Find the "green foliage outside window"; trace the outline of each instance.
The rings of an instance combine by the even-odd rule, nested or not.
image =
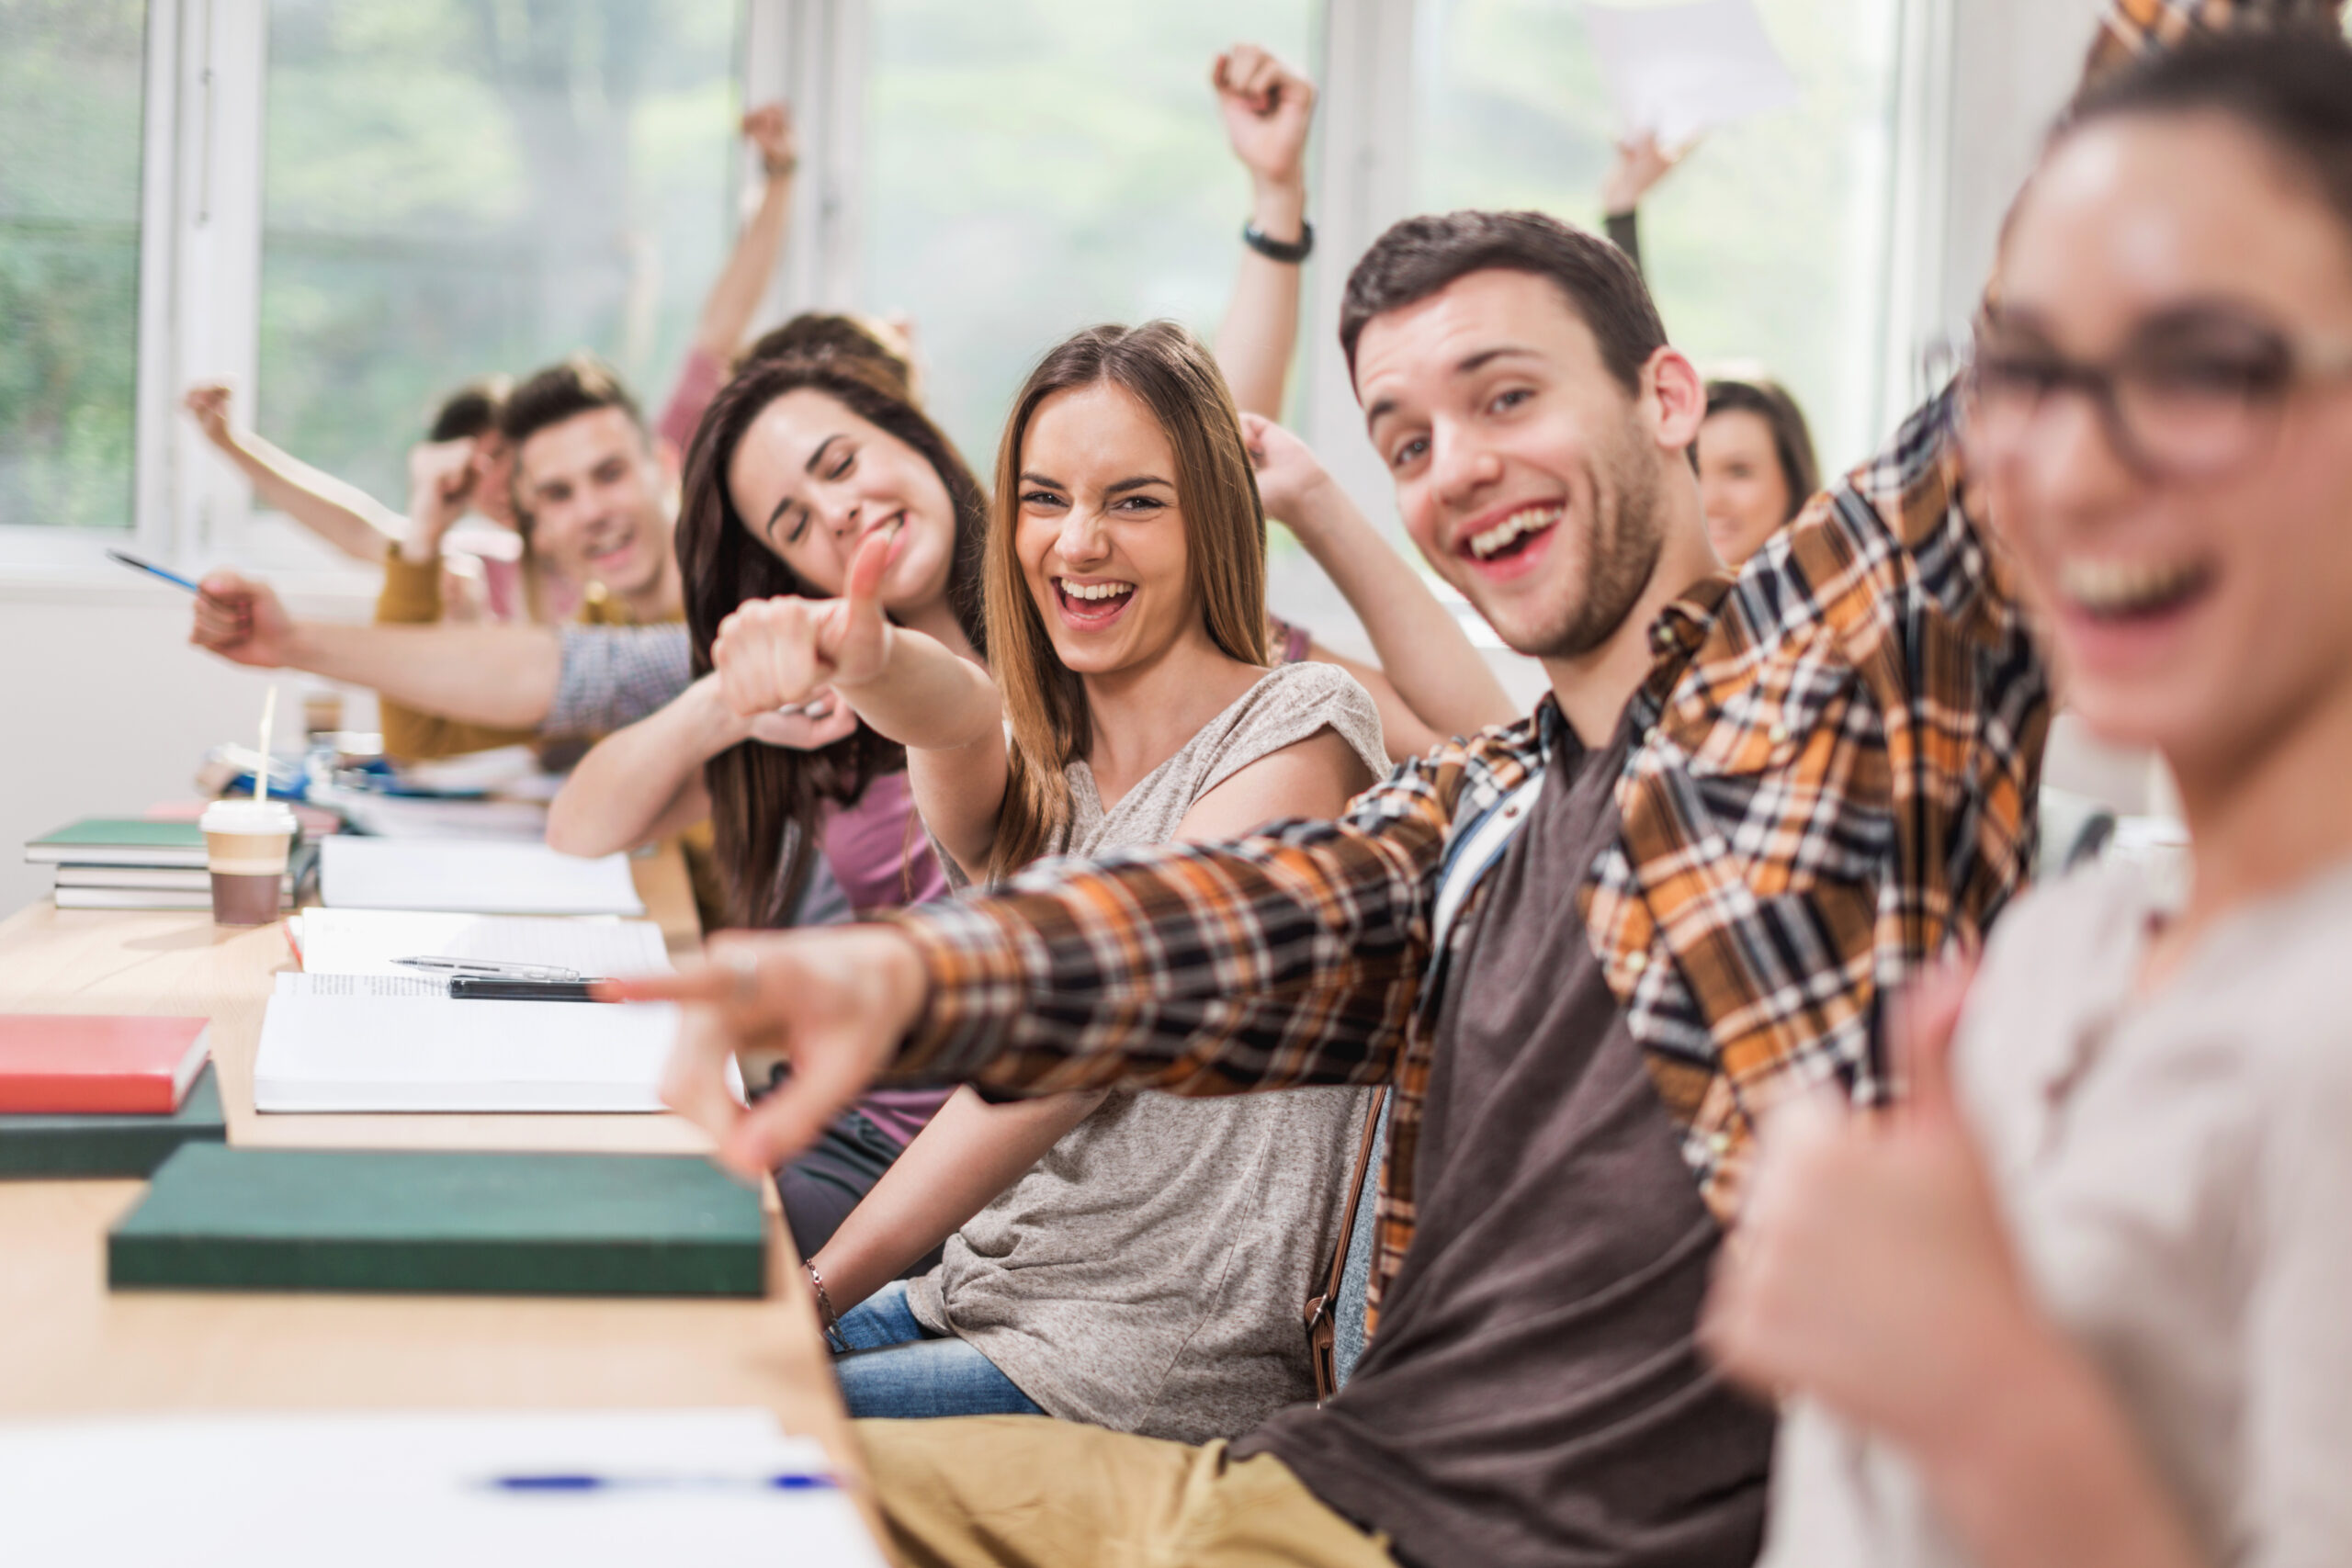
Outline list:
[[[0,525],[127,528],[130,525],[138,288],[143,5],[141,0],[0,0]]]

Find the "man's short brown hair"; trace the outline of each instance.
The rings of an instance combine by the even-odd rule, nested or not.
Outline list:
[[[531,435],[579,415],[605,408],[619,409],[642,434],[645,425],[639,406],[611,368],[593,355],[579,353],[533,374],[509,392],[500,417],[500,428],[509,442],[518,449]]]
[[[1550,279],[1593,333],[1605,367],[1629,393],[1639,390],[1641,368],[1668,341],[1661,319],[1636,267],[1614,244],[1537,211],[1463,210],[1401,220],[1377,239],[1350,274],[1340,313],[1340,340],[1352,379],[1358,340],[1373,318],[1415,305],[1470,274],[1488,270],[1514,270]]]

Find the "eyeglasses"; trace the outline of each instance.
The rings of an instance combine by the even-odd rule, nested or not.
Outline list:
[[[2071,359],[2032,336],[1993,320],[1979,321],[1973,362],[1963,377],[1963,411],[1968,446],[1979,460],[1993,466],[2018,453],[2060,393],[2076,390],[2089,399],[2116,453],[2135,470],[2156,479],[2211,479],[2259,459],[2270,449],[2291,396],[2317,385],[2352,379],[2352,344],[2297,339],[2238,312],[2202,309],[2155,319],[2140,329],[2120,353],[2100,363]]]

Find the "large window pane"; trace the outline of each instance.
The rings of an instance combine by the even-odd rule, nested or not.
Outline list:
[[[128,528],[131,523],[141,180],[143,0],[0,0],[0,524]]]
[[[271,0],[259,356],[259,428],[295,453],[396,502],[402,493],[401,456],[441,394],[468,378],[492,372],[521,374],[577,348],[605,355],[653,412],[669,388],[733,221],[736,0],[599,0],[596,4],[511,6],[479,0]]]
[[[1807,411],[1826,472],[1857,461],[1883,433],[1871,430],[1882,316],[1894,6],[1883,0],[1758,0],[1766,28],[1803,88],[1799,105],[1719,130],[1644,203],[1641,237],[1647,274],[1672,340],[1707,369],[1728,360],[1758,363],[1791,387]],[[1600,188],[1618,130],[1578,8],[1552,0],[1425,0],[1419,197],[1425,208],[1531,206],[1598,226]]]
[[[862,297],[869,308],[911,314],[928,363],[933,408],[975,465],[989,461],[1010,398],[1035,358],[1067,333],[1094,322],[1173,316],[1205,337],[1214,333],[1239,254],[1238,232],[1249,213],[1249,177],[1229,153],[1208,81],[1214,55],[1238,39],[1264,44],[1302,70],[1311,65],[1309,0],[1193,0],[1184,6],[1106,4],[1091,0],[874,0],[869,17]]]

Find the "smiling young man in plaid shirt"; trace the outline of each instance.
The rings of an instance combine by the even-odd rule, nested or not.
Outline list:
[[[1973,942],[2026,876],[2048,683],[1964,496],[1948,393],[1729,579],[1713,570],[1684,451],[1704,410],[1698,377],[1669,346],[1637,276],[1607,243],[1532,214],[1467,214],[1398,224],[1352,274],[1341,330],[1369,426],[1417,545],[1513,647],[1545,662],[1553,692],[1528,722],[1442,747],[1359,799],[1340,822],[1291,825],[1239,844],[1175,846],[1035,869],[993,895],[875,927],[718,943],[712,972],[638,990],[699,999],[682,1035],[673,1098],[721,1133],[723,1158],[755,1172],[799,1144],[872,1076],[959,1078],[1021,1094],[1118,1083],[1193,1094],[1374,1080],[1397,1086],[1372,1284],[1379,1332],[1338,1396],[1201,1450],[1036,1418],[864,1425],[878,1496],[910,1562],[1745,1562],[1757,1550],[1770,1418],[1725,1392],[1691,1344],[1710,1262],[1736,1211],[1759,1113],[1833,1081],[1862,1105],[1886,1098],[1872,1024],[1891,985],[1954,942]],[[747,1114],[724,1098],[725,1055],[783,1044],[797,1062],[791,1085]],[[2121,6],[2101,55],[2161,40],[2165,17],[2220,11]]]

